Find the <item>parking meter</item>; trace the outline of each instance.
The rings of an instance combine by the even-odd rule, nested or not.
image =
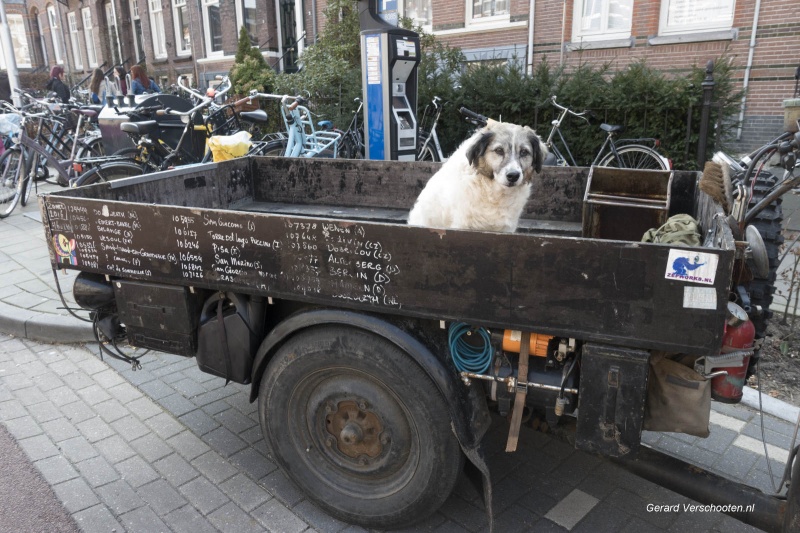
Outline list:
[[[416,108],[417,104],[417,70],[420,60],[420,43],[418,33],[396,27],[379,18],[375,0],[359,1],[361,31],[362,84],[364,107],[364,129],[366,159],[412,161],[416,160],[417,138]]]

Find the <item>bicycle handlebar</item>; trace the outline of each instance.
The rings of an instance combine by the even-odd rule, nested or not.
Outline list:
[[[160,109],[155,112],[157,116],[171,115],[178,116],[189,116],[200,110],[209,106],[212,104],[214,99],[210,97],[204,97],[202,102],[193,108],[189,110],[185,111],[178,111],[168,108]]]
[[[566,112],[571,115],[582,119],[588,122],[590,121],[586,116],[587,114],[587,110],[580,113],[575,112],[568,108],[564,106],[559,105],[556,100],[556,95],[552,95],[550,98],[550,103],[558,109]]]
[[[488,122],[488,118],[478,113],[474,112],[470,110],[465,107],[460,107],[459,111],[467,120],[476,124],[480,126],[486,126]]]

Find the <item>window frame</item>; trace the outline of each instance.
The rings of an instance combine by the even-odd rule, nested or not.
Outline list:
[[[117,45],[118,29],[116,20],[114,14],[115,9],[111,1],[108,1],[103,4],[106,17],[110,54],[111,52],[111,58],[114,64],[121,63],[122,59],[119,55],[119,49]]]
[[[166,44],[166,37],[163,12],[163,5],[161,0],[147,0],[147,4],[149,15],[152,45],[154,58],[158,60],[167,59],[168,55]]]
[[[92,21],[91,7],[83,7],[81,10],[81,14],[83,25],[83,31],[87,49],[87,62],[90,68],[95,68],[99,66],[97,51],[94,40],[94,27]]]
[[[432,28],[433,24],[433,0],[416,0],[419,2],[423,2],[427,3],[430,7],[431,20],[429,25],[427,22],[423,24],[421,20],[412,17],[414,24],[419,25],[425,32],[429,33],[433,32]],[[399,0],[399,9],[402,14],[405,18],[407,16],[406,11],[407,13],[406,5],[409,0]]]
[[[183,57],[192,55],[191,27],[189,23],[189,9],[187,0],[172,0],[173,18],[173,25],[175,34],[176,50],[176,55]],[[180,15],[181,10],[183,10],[186,17],[185,23],[189,30],[189,41],[188,46],[186,46],[182,35],[182,27],[180,23],[183,19]]]
[[[55,58],[55,62],[58,64],[64,64],[64,59],[59,41],[61,34],[60,30],[58,13],[54,5],[50,3],[46,8],[48,23],[50,29],[51,39],[53,46]]]
[[[659,36],[670,36],[686,34],[719,32],[732,30],[735,16],[736,0],[715,0],[719,3],[726,2],[730,2],[730,18],[723,21],[716,15],[707,20],[688,24],[681,24],[669,25],[669,19],[670,7],[674,2],[681,1],[687,2],[687,0],[662,0],[660,8],[659,27]],[[712,21],[718,21],[713,24]]]
[[[83,64],[79,38],[78,37],[79,30],[77,28],[77,21],[76,12],[68,12],[68,26],[73,53],[73,58],[74,68],[79,69],[83,69]]]
[[[211,28],[209,22],[209,18],[208,13],[209,7],[215,7],[219,10],[221,8],[221,4],[220,0],[202,0],[201,3],[203,22],[203,28],[205,48],[207,58],[223,57],[225,53],[223,45],[221,50],[215,51],[213,49],[213,41],[211,33]],[[222,37],[222,32],[220,32],[220,41]]]
[[[235,0],[235,4],[237,25],[236,29],[237,39],[239,34],[240,28],[245,25],[245,11],[243,3],[247,0]],[[257,28],[254,28],[252,34],[248,28],[248,34],[250,35],[251,43],[254,47],[258,46]],[[253,9],[257,10],[257,0],[252,0],[254,5]],[[254,22],[257,27],[257,17]]]
[[[581,28],[582,17],[578,14],[582,13],[585,5],[589,0],[574,0],[573,7],[572,42],[595,42],[612,41],[631,38],[632,32],[632,22],[635,0],[630,0],[630,16],[628,20],[629,25],[626,30],[620,30],[608,31],[608,21],[609,7],[611,0],[601,0],[603,3],[603,12],[601,16],[602,29],[598,30],[592,30],[586,31]]]
[[[14,55],[18,67],[27,68],[31,68],[32,66],[31,48],[27,39],[25,22],[22,14],[14,13],[10,13],[6,15],[9,29],[12,39],[14,38],[14,29],[17,28],[17,40],[21,47],[14,47]],[[19,52],[23,49],[27,50],[27,62],[21,61]],[[12,25],[12,20],[14,21]]]
[[[130,0],[130,8],[134,37],[133,39],[137,63],[142,59],[144,52],[141,27],[141,18],[139,13],[138,0]]]
[[[491,15],[487,17],[479,16],[480,17],[475,17],[473,9],[475,0],[466,0],[465,28],[475,28],[498,27],[504,26],[510,22],[511,0],[504,0],[506,3],[506,13],[498,15]]]

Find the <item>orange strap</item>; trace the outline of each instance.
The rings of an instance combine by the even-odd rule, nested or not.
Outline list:
[[[517,387],[506,449],[506,452],[512,452],[516,451],[517,447],[522,418],[527,391],[527,385],[520,387],[519,382],[527,383],[529,362],[530,338],[530,332],[522,332],[519,362],[518,367]]]

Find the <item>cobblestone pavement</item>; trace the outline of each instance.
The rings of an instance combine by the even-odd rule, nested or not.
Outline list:
[[[270,459],[257,419],[257,404],[248,403],[249,388],[199,372],[194,360],[165,354],[146,354],[142,370],[132,371],[129,365],[115,360],[100,361],[93,346],[44,344],[0,334],[0,421],[6,426],[83,531],[151,532],[258,531],[293,532],[313,530],[331,532],[362,530],[332,518],[309,501]],[[600,458],[577,451],[566,444],[524,427],[517,454],[504,453],[505,421],[497,420],[498,430],[490,433],[491,467],[493,473],[498,531],[631,531],[756,531],[728,516],[711,512],[650,512],[647,504],[666,505],[689,503],[688,499],[641,479]],[[731,406],[714,404],[711,437],[702,439],[680,435],[645,433],[644,440],[657,448],[766,490],[770,484],[757,413],[744,405]],[[411,531],[487,531],[481,496],[464,477],[439,511]],[[775,475],[781,474],[794,425],[767,414],[764,432]]]
[[[165,354],[148,354],[139,372],[116,360],[100,361],[96,346],[77,344],[92,337],[87,325],[67,315],[57,294],[35,201],[0,222],[0,391],[0,419],[82,530],[107,532],[208,531],[360,531],[331,517],[313,505],[270,459],[258,425],[257,405],[248,403],[249,389],[200,372],[194,360]],[[722,514],[705,512],[651,512],[647,506],[689,503],[687,499],[641,479],[612,464],[524,427],[516,455],[503,452],[507,428],[498,418],[490,443],[498,532],[533,531],[641,532],[646,531],[746,531],[754,529]],[[703,439],[677,434],[644,433],[643,440],[653,447],[772,493],[758,413],[745,405],[713,404],[710,438]],[[413,531],[486,531],[487,525],[481,497],[466,479],[461,479],[453,495],[438,512]],[[797,408],[772,402],[763,409],[779,416],[765,415],[763,430],[774,476],[781,475],[792,437]],[[74,274],[58,275],[68,303]],[[55,186],[43,184],[43,190],[59,190]]]

